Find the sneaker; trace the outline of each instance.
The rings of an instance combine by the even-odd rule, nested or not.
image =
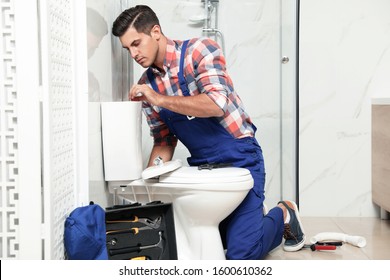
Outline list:
[[[298,206],[292,201],[280,201],[279,203],[283,204],[289,212],[290,216],[290,221],[284,224],[284,234],[285,242],[282,248],[286,251],[292,252],[300,250],[304,246],[306,238],[299,215]]]

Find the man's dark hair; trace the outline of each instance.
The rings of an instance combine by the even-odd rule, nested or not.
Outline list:
[[[160,25],[159,20],[153,10],[149,7],[145,5],[138,5],[128,9],[122,12],[113,23],[112,33],[114,36],[121,37],[130,27],[134,27],[138,33],[144,33],[150,36],[151,29],[156,25]]]

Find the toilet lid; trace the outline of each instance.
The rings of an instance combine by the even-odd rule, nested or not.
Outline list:
[[[246,181],[252,179],[250,172],[246,168],[230,167],[220,168],[208,170],[209,169],[204,169],[200,170],[196,167],[191,167],[185,166],[168,173],[162,174],[159,178],[159,182],[164,183],[180,183],[184,184],[188,183],[192,184],[223,183],[229,183]]]
[[[152,166],[147,168],[142,172],[141,176],[144,180],[157,177],[163,174],[170,172],[179,168],[182,166],[182,161],[179,159],[175,160],[169,161],[163,163],[160,165]]]

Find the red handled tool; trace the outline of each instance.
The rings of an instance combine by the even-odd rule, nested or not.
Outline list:
[[[313,251],[330,250],[336,250],[336,247],[338,246],[332,245],[324,245],[310,244],[312,245],[309,244],[305,245],[304,244],[303,248],[309,248]]]

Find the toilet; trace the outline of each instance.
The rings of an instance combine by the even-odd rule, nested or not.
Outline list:
[[[154,166],[142,170],[141,127],[141,102],[105,102],[101,104],[102,116],[102,133],[105,180],[108,181],[109,191],[119,197],[121,201],[146,203],[153,201],[161,201],[165,203],[172,203],[173,208],[178,259],[183,260],[225,260],[225,255],[218,227],[219,223],[231,213],[243,200],[253,185],[253,179],[248,169],[234,167],[212,168],[199,169],[198,167],[186,166],[178,159],[167,162],[160,161]]]

